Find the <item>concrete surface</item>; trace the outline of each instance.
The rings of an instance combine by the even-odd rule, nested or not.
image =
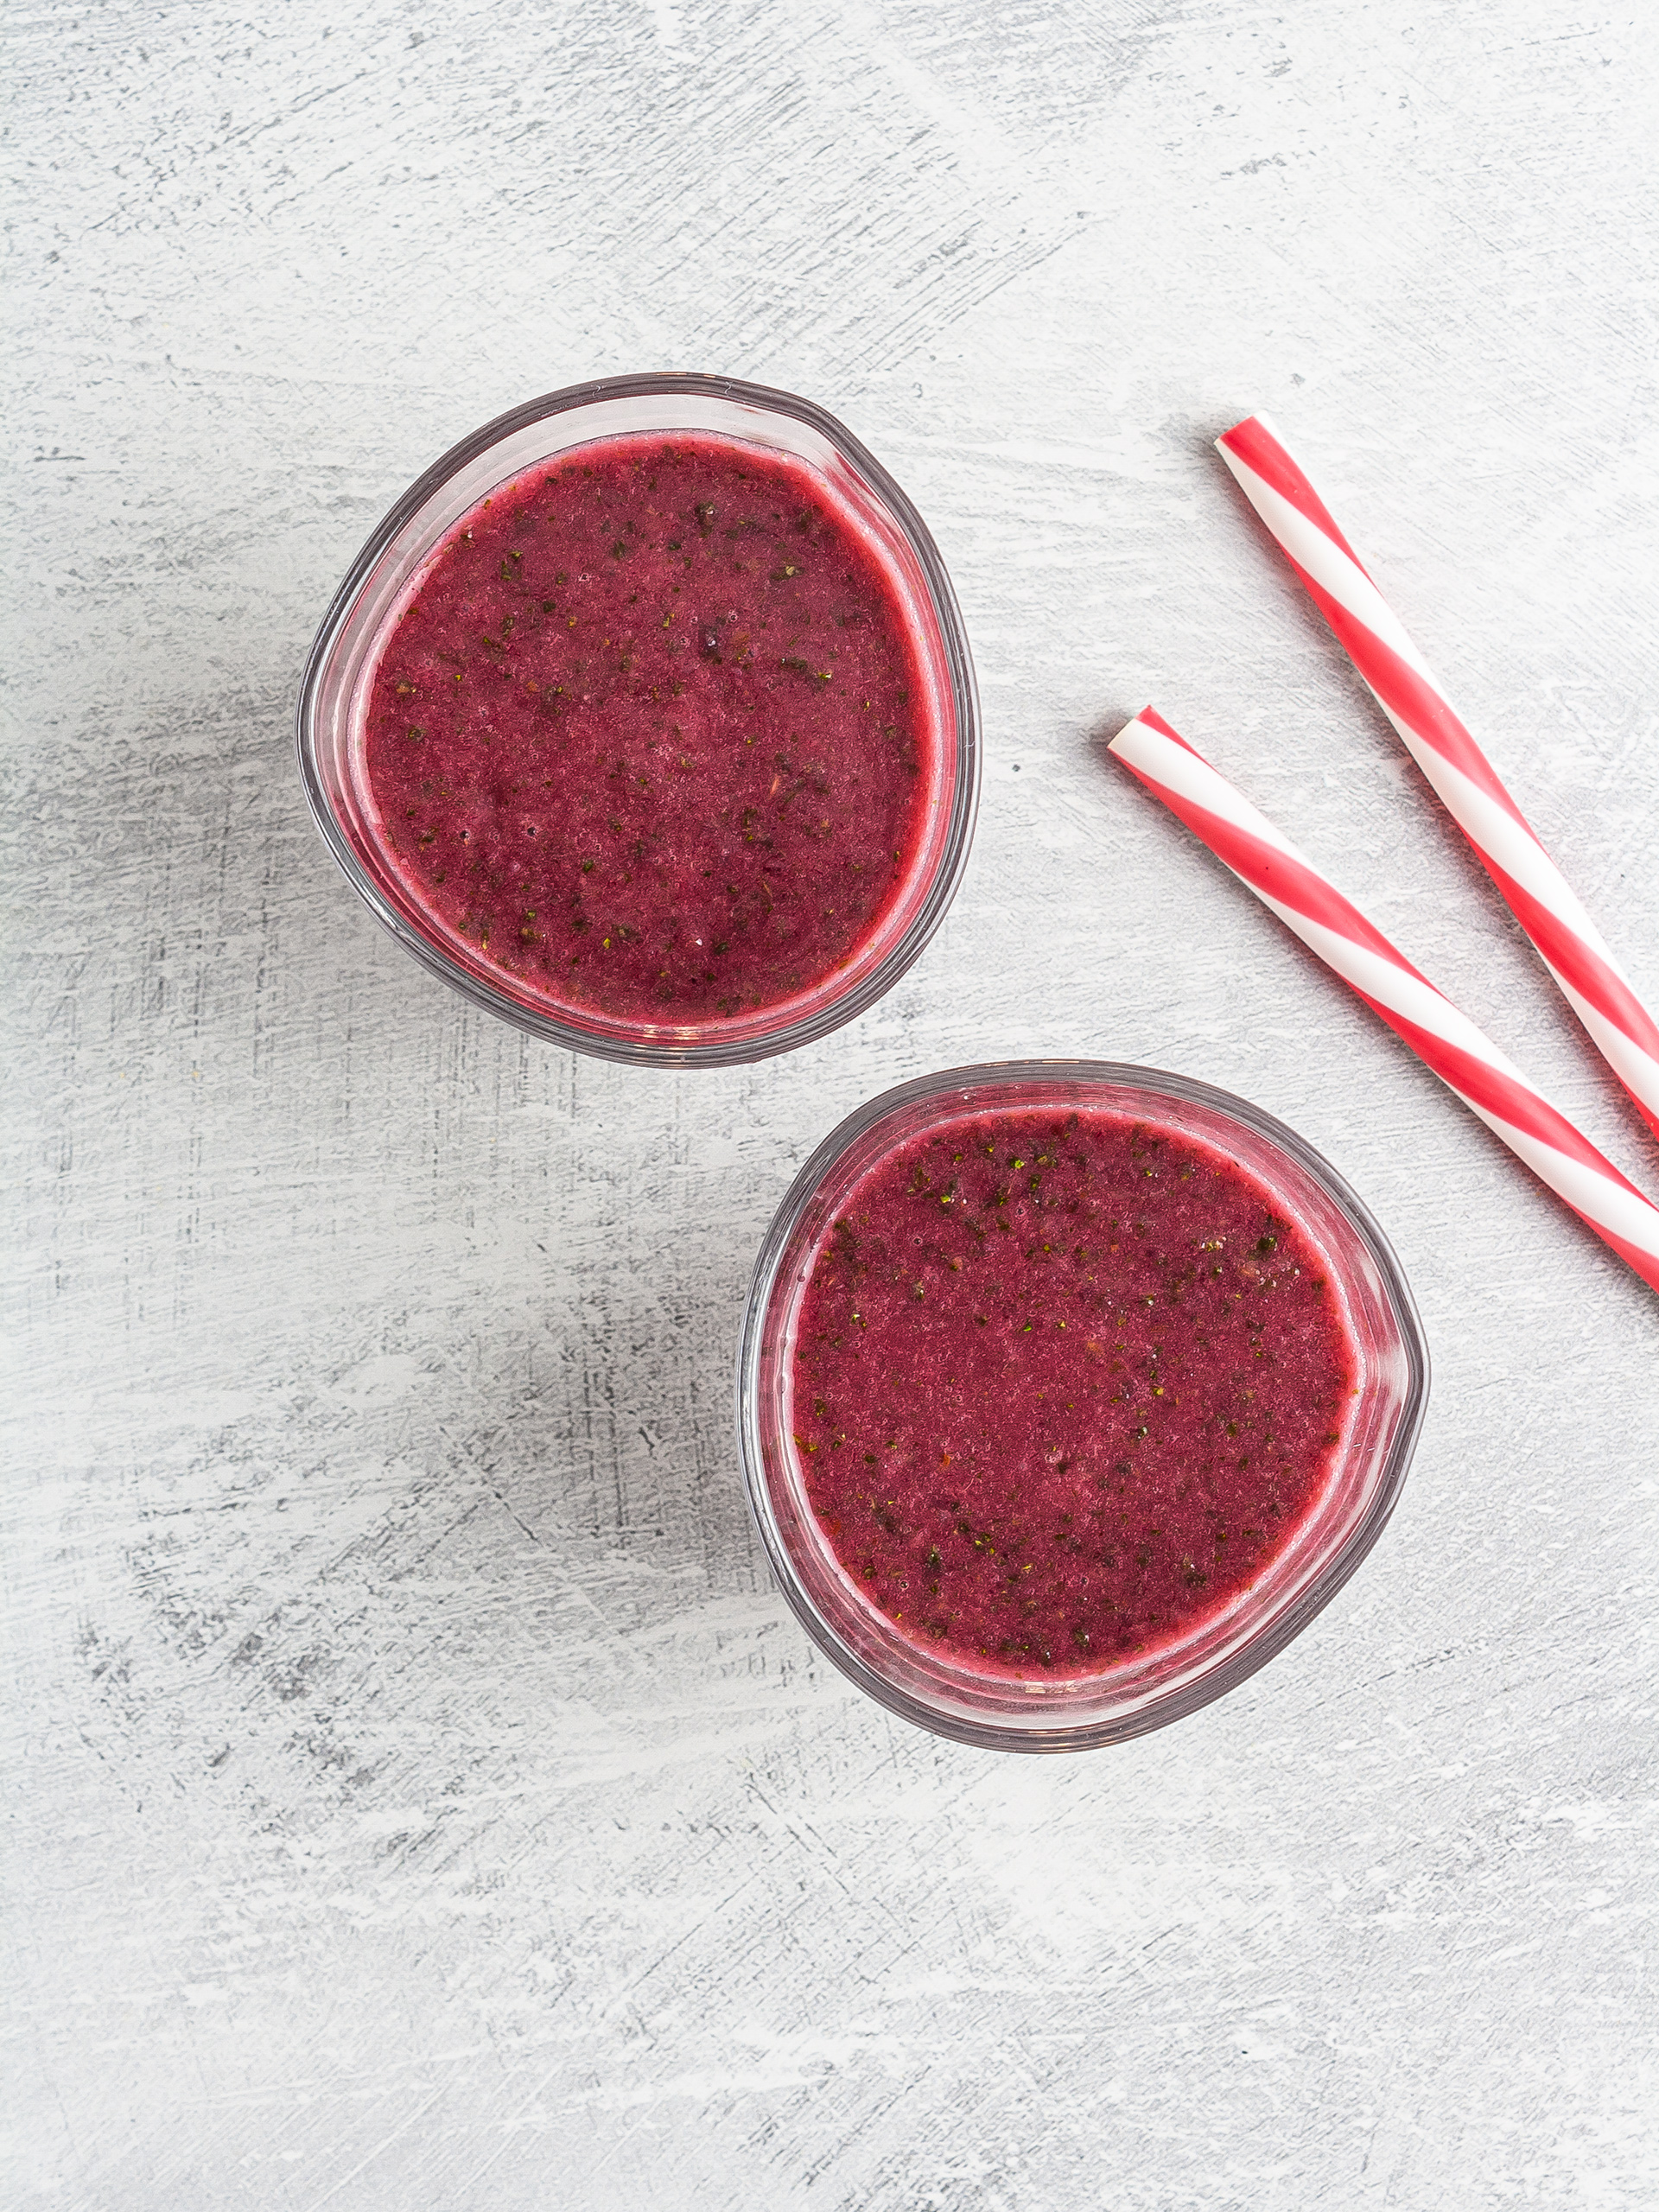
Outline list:
[[[1659,1305],[1091,744],[1151,697],[1653,1190],[1659,1156],[1233,488],[1207,441],[1252,406],[1276,415],[1650,1003],[1659,1000],[1659,755],[1651,667],[1659,533],[1654,14],[1515,0],[830,4],[77,4],[17,0],[10,17],[5,1115],[14,1254],[7,1281],[7,2202],[99,2212],[528,2212],[543,2207],[998,2212],[1647,2206],[1659,2200],[1652,1931]],[[906,1731],[820,1664],[767,1583],[733,1461],[728,1373],[752,1253],[797,1164],[843,1110],[890,1082],[957,1060],[1090,1052],[1179,1068],[1254,1096],[1328,1153],[1380,1214],[1417,1288],[1437,1363],[1434,1404],[1402,1510],[1368,1567],[1306,1637],[1237,1694],[1158,1738],[1064,1764],[999,1759]],[[296,677],[335,581],[391,499],[454,438],[518,399],[600,371],[702,366],[794,387],[839,411],[918,501],[958,583],[984,689],[989,764],[971,873],[931,954],[869,1018],[793,1058],[714,1077],[630,1074],[531,1045],[429,982],[358,907],[309,824],[290,757]]]

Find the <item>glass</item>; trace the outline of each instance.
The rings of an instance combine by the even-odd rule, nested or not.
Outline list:
[[[1234,1687],[1286,1646],[1346,1582],[1380,1535],[1402,1490],[1427,1407],[1430,1360],[1421,1322],[1399,1262],[1370,1213],[1334,1169],[1291,1129],[1247,1102],[1183,1077],[1113,1063],[1037,1061],[963,1068],[925,1077],[888,1091],[851,1114],[812,1154],[774,1218],[759,1255],[745,1313],[737,1370],[739,1445],[758,1529],[792,1610],[817,1645],[859,1686],[895,1713],[950,1738],[1001,1750],[1059,1752],[1119,1741],[1183,1717]],[[982,1672],[910,1642],[866,1599],[837,1559],[811,1511],[791,1440],[790,1382],[795,1328],[811,1267],[824,1238],[856,1186],[883,1157],[918,1134],[981,1111],[1085,1107],[1121,1110],[1201,1140],[1256,1176],[1321,1254],[1357,1354],[1358,1395],[1344,1449],[1317,1505],[1253,1586],[1177,1641],[1091,1676],[1029,1682]]]
[[[601,379],[528,402],[465,438],[413,485],[377,528],[353,565],[318,632],[302,681],[297,718],[298,757],[310,805],[325,841],[369,910],[424,966],[474,1002],[533,1033],[588,1053],[643,1065],[724,1065],[757,1059],[815,1039],[870,1007],[915,961],[946,913],[966,863],[977,802],[980,767],[977,696],[964,626],[943,563],[925,524],[893,480],[839,423],[808,400],[728,378],[664,373]],[[553,456],[604,437],[697,431],[791,455],[821,473],[875,543],[906,610],[930,692],[925,705],[935,719],[937,765],[928,824],[897,898],[876,929],[832,976],[779,1004],[729,1018],[680,1025],[612,1018],[561,1004],[515,982],[423,907],[380,845],[364,763],[363,729],[369,690],[387,626],[453,525],[495,487]]]

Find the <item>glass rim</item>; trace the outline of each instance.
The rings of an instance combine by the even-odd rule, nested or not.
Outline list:
[[[519,404],[461,438],[416,478],[376,525],[347,569],[315,636],[302,678],[296,710],[296,750],[307,799],[320,834],[345,876],[379,923],[426,969],[470,1002],[532,1035],[589,1056],[626,1064],[668,1068],[725,1067],[753,1063],[817,1040],[868,1011],[913,966],[948,913],[967,864],[977,810],[982,766],[978,691],[964,620],[938,548],[918,511],[887,469],[831,412],[799,395],[732,378],[691,372],[660,371],[591,378]],[[401,531],[454,477],[493,448],[538,424],[601,403],[677,397],[721,402],[799,423],[832,445],[886,512],[916,559],[937,623],[951,713],[945,756],[954,741],[954,778],[937,865],[908,923],[887,950],[855,982],[778,1027],[691,1039],[590,1027],[561,1011],[525,1003],[462,965],[394,906],[367,869],[337,817],[318,765],[318,700],[325,671],[363,592]]]
[[[756,1260],[740,1329],[735,1374],[737,1445],[752,1520],[790,1609],[818,1649],[849,1678],[888,1711],[938,1735],[982,1748],[1043,1753],[1082,1750],[1130,1739],[1191,1714],[1235,1688],[1284,1649],[1339,1592],[1374,1548],[1395,1509],[1426,1415],[1432,1378],[1427,1335],[1402,1265],[1372,1211],[1335,1167],[1292,1128],[1251,1102],[1193,1077],[1131,1063],[1055,1058],[981,1063],[938,1071],[890,1088],[845,1116],[809,1155],[772,1218]],[[1004,1723],[945,1708],[885,1675],[848,1642],[807,1590],[779,1524],[766,1474],[761,1414],[761,1355],[779,1268],[802,1218],[840,1160],[868,1134],[915,1103],[960,1092],[969,1112],[989,1102],[964,1096],[1024,1084],[1109,1085],[1192,1105],[1237,1122],[1306,1173],[1344,1216],[1376,1264],[1407,1369],[1400,1414],[1374,1489],[1356,1522],[1307,1582],[1236,1648],[1204,1671],[1123,1712],[1056,1718],[1053,1726]]]

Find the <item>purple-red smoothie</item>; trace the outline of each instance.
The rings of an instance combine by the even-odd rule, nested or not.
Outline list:
[[[845,1571],[904,1636],[949,1661],[1005,1676],[1050,1679],[1094,1674],[1180,1638],[1229,1605],[1286,1545],[1325,1487],[1356,1382],[1354,1347],[1315,1249],[1265,1187],[1210,1145],[1116,1110],[1018,1110],[975,1114],[912,1136],[855,1186],[816,1257],[798,1315],[791,1381],[796,1447],[811,1510]]]
[[[364,758],[380,836],[414,903],[519,996],[619,1021],[679,1026],[739,1018],[810,992],[843,969],[880,927],[917,856],[938,747],[909,615],[885,558],[823,475],[791,457],[704,434],[598,441],[529,471],[461,519],[429,565],[380,652],[367,704]]]

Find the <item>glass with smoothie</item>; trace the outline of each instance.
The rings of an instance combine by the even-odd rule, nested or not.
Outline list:
[[[756,1519],[792,1605],[817,1641],[860,1685],[906,1717],[967,1740],[1016,1749],[1071,1749],[1143,1732],[1217,1696],[1284,1645],[1342,1585],[1381,1531],[1404,1478],[1427,1399],[1427,1355],[1409,1292],[1385,1237],[1342,1179],[1293,1133],[1243,1102],[1179,1077],[1101,1064],[1036,1064],[956,1071],[903,1087],[851,1116],[804,1169],[763,1248],[746,1319],[740,1375],[740,1433]]]
[[[370,907],[432,970],[524,1027],[607,1057],[675,1065],[753,1059],[818,1036],[870,1005],[915,959],[947,908],[967,856],[978,785],[977,706],[961,617],[931,536],[898,486],[840,424],[806,401],[724,379],[664,376],[609,379],[536,402],[475,434],[414,486],[364,550],[318,637],[300,702],[301,766],[323,836]]]

